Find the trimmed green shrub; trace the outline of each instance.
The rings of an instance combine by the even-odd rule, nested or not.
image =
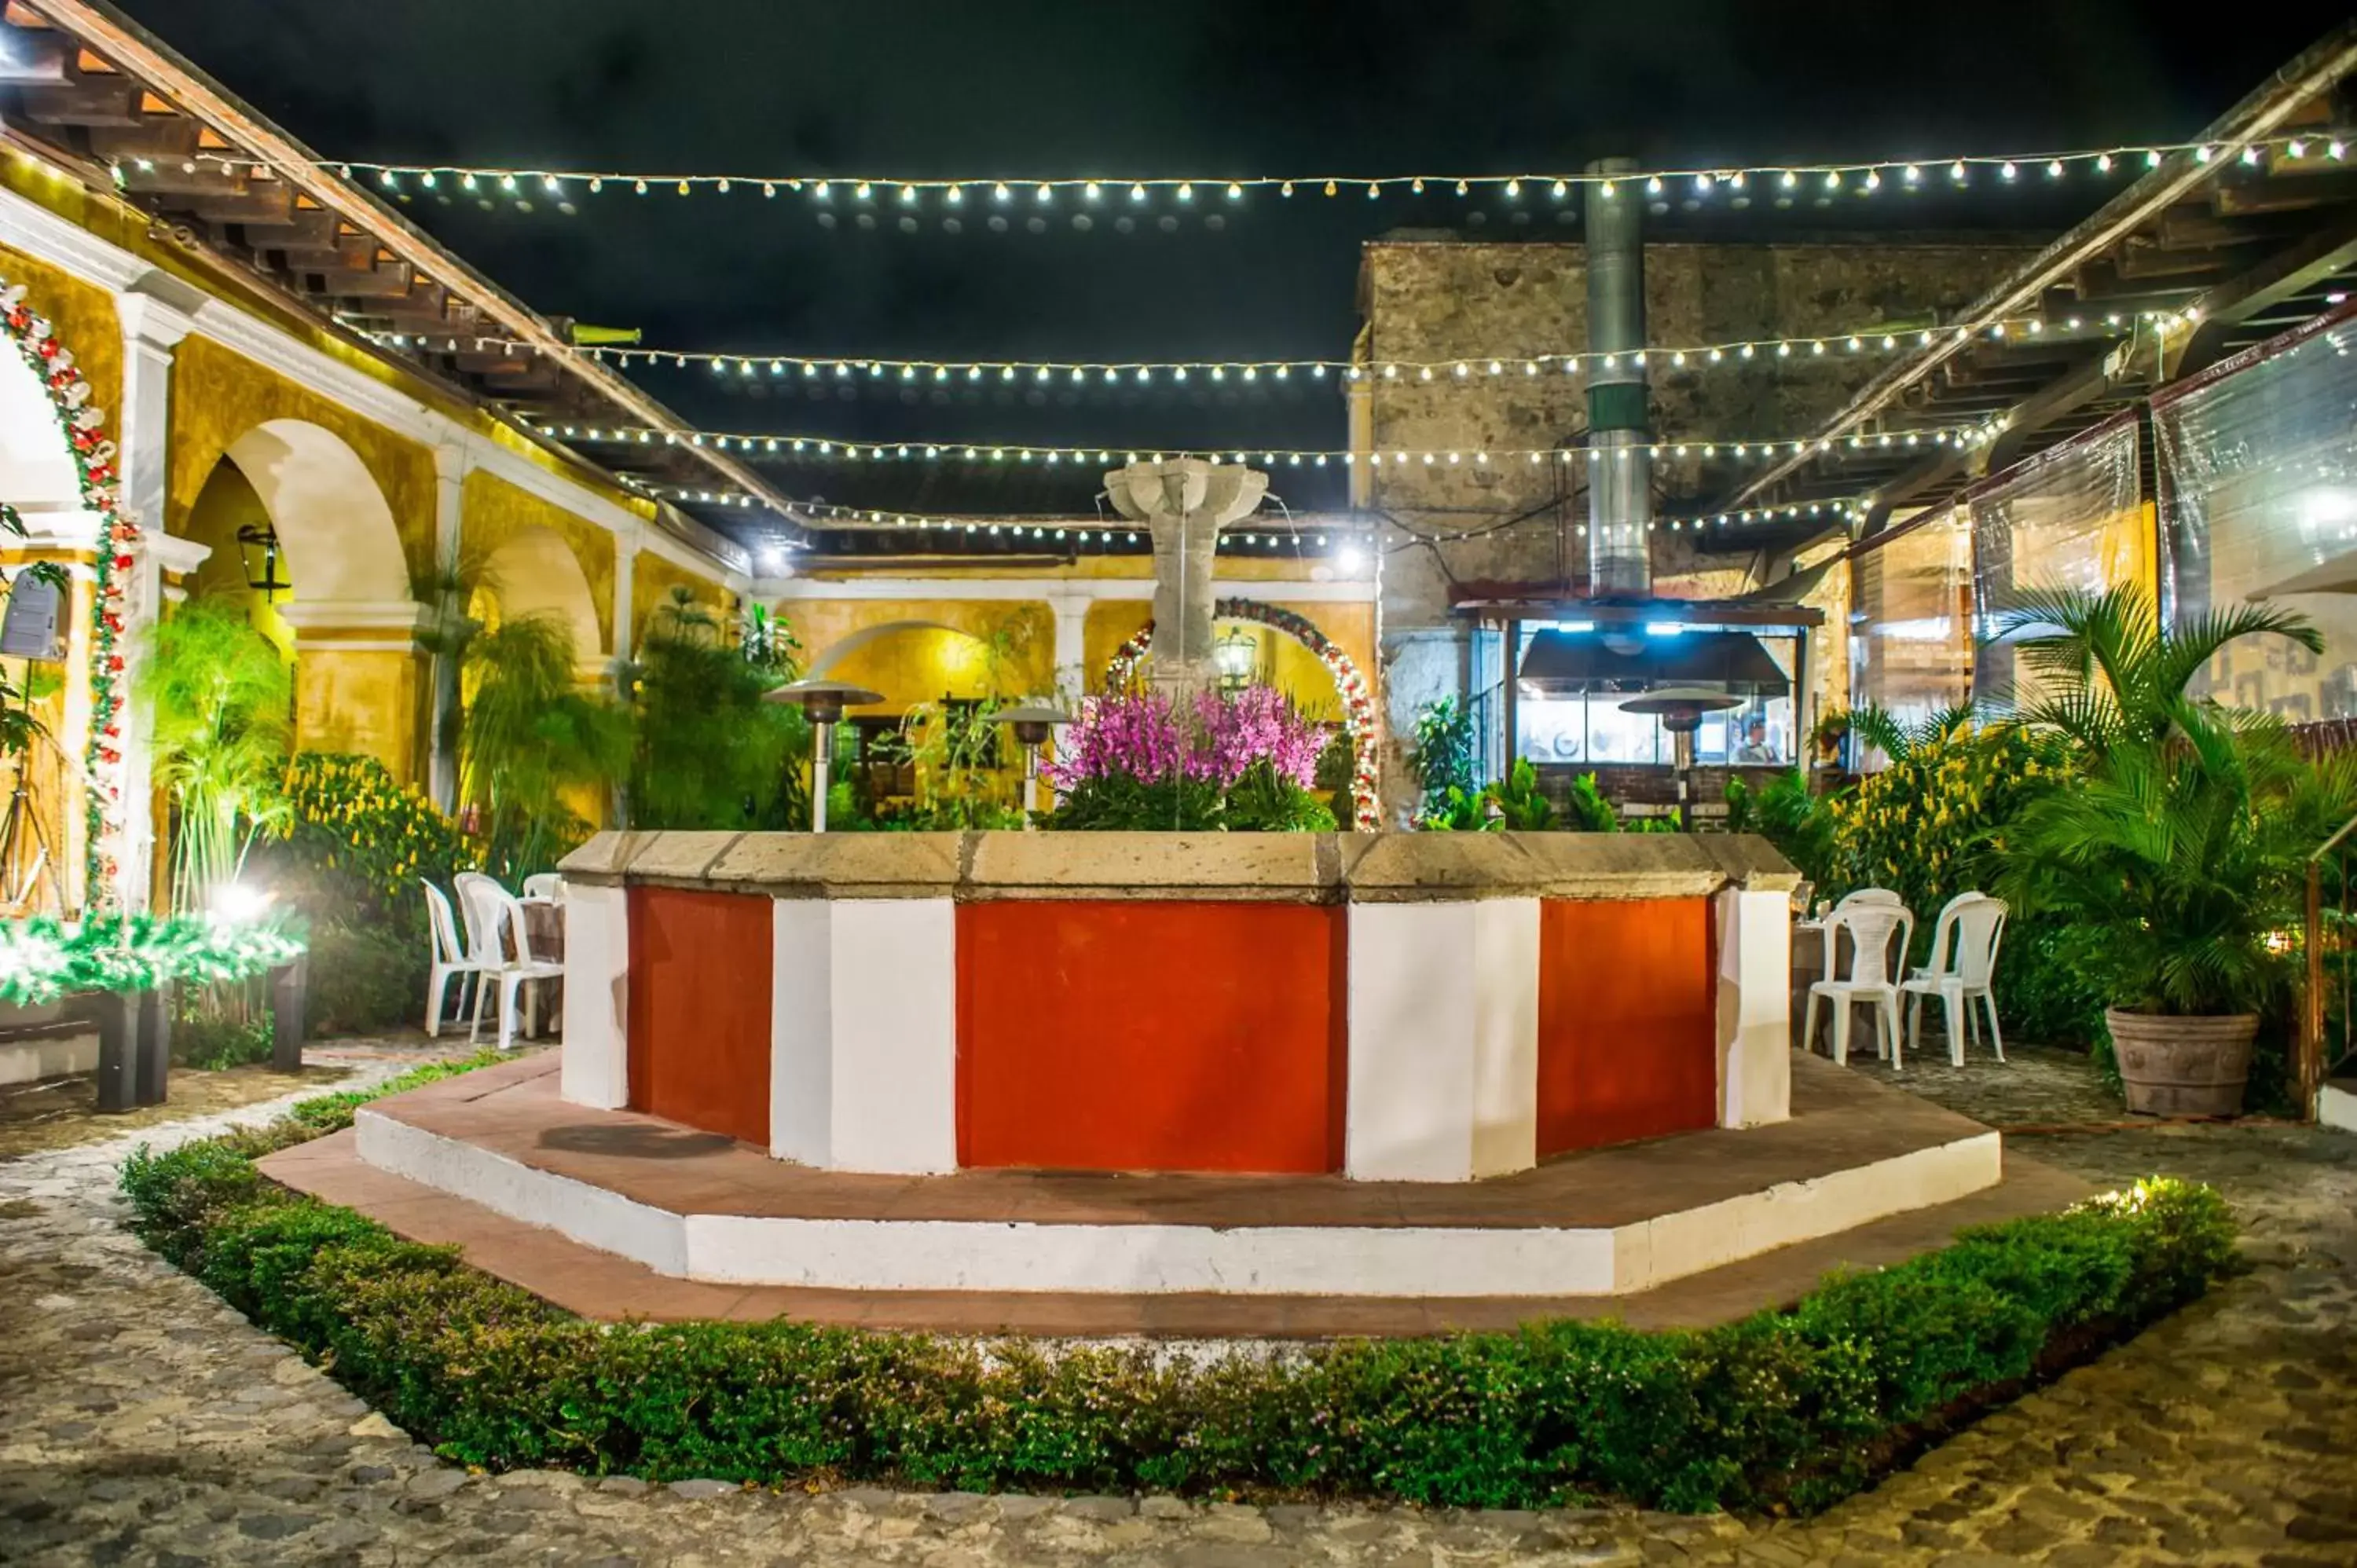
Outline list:
[[[610,1326],[581,1321],[463,1263],[454,1250],[408,1243],[360,1216],[270,1187],[253,1169],[254,1155],[348,1120],[359,1096],[336,1096],[267,1131],[133,1157],[123,1177],[141,1237],[455,1461],[496,1468],[565,1466],[593,1472],[775,1482],[856,1476],[958,1488],[1129,1489],[1373,1495],[1432,1505],[1525,1507],[1601,1494],[1668,1509],[1822,1507],[1856,1489],[1908,1446],[2191,1300],[2233,1265],[2233,1229],[2222,1202],[2210,1189],[2159,1180],[2053,1215],[1967,1231],[1953,1246],[1882,1272],[1836,1276],[1795,1307],[1702,1332],[1644,1333],[1609,1323],[1543,1322],[1513,1333],[1339,1344],[1294,1358],[1229,1358],[1200,1366],[1135,1348],[1039,1348],[772,1322]]]

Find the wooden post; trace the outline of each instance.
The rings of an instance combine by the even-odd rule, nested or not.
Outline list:
[[[99,1067],[97,1076],[97,1109],[103,1113],[125,1112],[137,1106],[137,1072],[141,1013],[138,993],[104,992],[95,997],[100,1036]]]
[[[134,1096],[138,1105],[161,1105],[167,1101],[171,1045],[171,1017],[173,995],[171,984],[167,980],[153,989],[137,993],[139,1048]]]
[[[2298,1113],[2303,1120],[2314,1117],[2321,1076],[2326,1005],[2322,943],[2323,939],[2320,861],[2311,857],[2307,865],[2304,933],[2305,977],[2295,1049],[2294,1076],[2298,1098]]]
[[[305,1031],[307,966],[305,957],[299,957],[269,972],[269,985],[273,1017],[274,1070],[288,1073],[298,1072],[303,1065],[302,1051]]]

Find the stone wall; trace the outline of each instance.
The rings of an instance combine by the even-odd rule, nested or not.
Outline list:
[[[1488,243],[1409,233],[1371,242],[1363,252],[1361,290],[1371,360],[1465,361],[1468,375],[1374,377],[1361,385],[1355,426],[1377,449],[1461,451],[1464,461],[1361,470],[1359,500],[1390,523],[1381,601],[1389,734],[1410,736],[1415,713],[1437,696],[1464,692],[1469,671],[1466,628],[1448,612],[1450,585],[1477,580],[1546,585],[1583,576],[1585,541],[1570,530],[1586,516],[1578,466],[1521,457],[1475,464],[1474,453],[1552,448],[1586,429],[1585,381],[1555,368],[1525,373],[1531,357],[1587,349],[1585,252],[1579,243]],[[1665,351],[1651,356],[1652,423],[1658,439],[1726,442],[1791,436],[1813,429],[1887,360],[1872,352],[1672,369],[1666,349],[1744,339],[1894,332],[1949,318],[2032,253],[2030,243],[2000,237],[1761,244],[1649,243],[1646,253],[1647,339]],[[1652,552],[1657,583],[1724,594],[1752,566],[1749,552],[1695,551],[1687,535],[1657,529]],[[1655,465],[1656,509],[1674,516],[1723,492],[1739,471],[1668,457]],[[1412,802],[1415,789],[1396,743],[1386,758],[1385,800]]]

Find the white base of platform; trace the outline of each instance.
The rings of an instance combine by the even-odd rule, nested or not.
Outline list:
[[[1623,1294],[1993,1187],[2002,1178],[2000,1136],[1991,1132],[1619,1227],[1243,1227],[773,1218],[675,1213],[364,1109],[356,1117],[356,1147],[368,1164],[676,1277],[717,1283],[868,1290],[1420,1296],[1550,1296]]]

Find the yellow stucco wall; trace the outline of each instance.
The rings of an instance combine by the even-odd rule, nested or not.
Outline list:
[[[412,575],[423,574],[432,564],[435,532],[435,466],[430,449],[410,441],[208,339],[192,335],[179,345],[174,359],[171,392],[172,411],[167,478],[167,532],[185,535],[188,511],[227,448],[261,424],[278,419],[298,420],[326,429],[350,448],[373,478],[391,510]]]
[[[116,435],[122,392],[122,344],[120,320],[111,295],[102,288],[81,281],[58,268],[10,248],[0,246],[0,278],[27,287],[26,307],[49,320],[61,346],[69,350],[91,390],[91,404],[105,413],[108,437]]]
[[[379,649],[341,649],[314,644],[306,646],[296,662],[295,744],[301,750],[358,753],[378,757],[402,783],[422,781],[421,750],[425,660],[418,654]]]
[[[643,639],[652,616],[659,607],[671,602],[673,587],[685,587],[726,625],[731,595],[717,578],[699,575],[642,548],[634,562],[631,601],[632,647]]]
[[[470,551],[495,552],[500,544],[531,528],[545,528],[564,539],[584,572],[597,613],[599,639],[596,647],[578,650],[584,659],[600,651],[610,653],[617,555],[613,536],[605,530],[488,472],[469,471],[462,484],[461,536]],[[643,571],[647,561],[642,555],[638,568]]]
[[[849,639],[885,626],[908,628],[871,639],[825,669],[828,677],[863,684],[885,693],[888,702],[877,711],[903,711],[909,704],[950,695],[1020,697],[1053,690],[1053,615],[1044,601],[969,600],[913,598],[880,600],[802,600],[787,602],[780,609],[802,646],[805,667],[815,671]],[[996,643],[996,657],[980,645]]]

